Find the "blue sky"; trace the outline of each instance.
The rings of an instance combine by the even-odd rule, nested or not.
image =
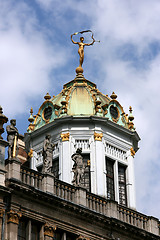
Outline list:
[[[85,49],[84,73],[86,78],[96,83],[100,91],[110,96],[113,90],[118,95],[118,99],[124,108],[125,112],[128,112],[129,106],[133,106],[133,113],[135,117],[135,123],[136,129],[141,138],[140,149],[137,153],[135,159],[135,165],[137,205],[138,210],[149,215],[153,215],[160,218],[160,145],[159,123],[160,111],[160,92],[160,1],[158,0],[142,0],[138,1],[132,0],[78,0],[67,0],[63,1],[55,0],[0,0],[0,103],[3,107],[4,113],[9,119],[13,118],[17,118],[17,127],[22,134],[27,130],[30,106],[32,106],[35,114],[43,101],[43,97],[48,91],[51,96],[59,93],[62,88],[63,84],[75,78],[75,69],[78,65],[78,60],[77,47],[71,43],[70,35],[75,32],[90,29],[94,32],[95,39],[102,41]]]

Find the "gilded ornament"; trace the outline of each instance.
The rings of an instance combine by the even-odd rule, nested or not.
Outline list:
[[[10,223],[19,224],[19,220],[22,216],[22,213],[14,211],[15,210],[11,210],[7,213],[8,217],[8,221],[6,222]]]
[[[69,141],[70,132],[69,134],[69,132],[67,133],[61,134],[61,137],[62,141]]]
[[[51,99],[51,95],[50,97],[49,93],[46,93],[45,97],[44,95],[44,99],[49,101]]]
[[[28,157],[31,158],[33,157],[33,149],[30,149],[30,152],[28,153]]]
[[[135,152],[133,148],[134,147],[131,147],[130,152],[131,152],[131,156],[135,157],[133,156],[135,156]]]
[[[95,141],[102,141],[103,133],[98,133],[94,132],[94,137]]]
[[[5,212],[5,209],[1,208],[3,209],[0,209],[0,218],[2,218]]]
[[[54,237],[54,233],[56,229],[56,226],[52,225],[50,225],[46,223],[44,226],[44,236],[52,237],[53,238]]]

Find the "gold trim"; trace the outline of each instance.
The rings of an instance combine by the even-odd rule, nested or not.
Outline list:
[[[100,133],[94,132],[94,137],[95,141],[102,141],[103,133]]]
[[[5,209],[1,208],[3,209],[0,209],[0,218],[2,218],[5,212]]]
[[[33,149],[30,149],[30,152],[28,153],[28,157],[31,158],[33,157]]]
[[[6,214],[8,215],[8,219],[7,223],[10,223],[19,224],[19,220],[22,216],[22,213],[14,211],[15,210],[11,210]]]
[[[62,134],[61,132],[61,137],[62,141],[69,141],[69,139],[70,133],[68,132],[69,133],[67,133]]]
[[[131,147],[130,152],[131,152],[131,156],[134,157],[135,156],[135,152],[133,148],[134,147]]]
[[[54,233],[56,229],[56,226],[54,225],[50,225],[46,223],[44,226],[44,236],[52,237],[53,238],[54,237]]]
[[[16,152],[17,140],[17,136],[16,134],[14,140],[13,153],[13,158],[16,157]]]

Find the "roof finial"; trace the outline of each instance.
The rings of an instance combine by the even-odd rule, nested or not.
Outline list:
[[[30,113],[31,114],[30,117],[29,116],[28,120],[31,124],[34,120],[33,113],[33,108],[31,106]]]

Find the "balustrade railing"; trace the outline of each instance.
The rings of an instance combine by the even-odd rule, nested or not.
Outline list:
[[[107,199],[101,197],[95,194],[93,194],[89,192],[87,192],[86,201],[87,199],[86,206],[91,210],[93,210],[97,212],[102,214],[106,214],[106,209]]]
[[[76,188],[72,185],[66,183],[55,178],[54,185],[54,191],[55,195],[64,199],[70,201],[74,202],[75,194],[75,192]]]
[[[90,150],[90,146],[89,141],[88,139],[78,139],[80,140],[75,140],[75,147],[74,145],[75,149],[80,148],[82,148],[82,150]]]
[[[145,230],[147,230],[147,224],[148,218],[147,216],[133,210],[125,207],[121,205],[117,205],[118,215],[119,215],[118,219],[125,222],[135,226],[141,228]]]
[[[105,143],[105,151],[108,156],[111,156],[121,160],[126,160],[126,152],[122,150],[107,143]]]
[[[149,217],[134,210],[126,207],[122,205],[116,204],[118,203],[113,201],[111,202],[104,198],[90,192],[89,192],[85,189],[73,186],[74,185],[69,184],[57,179],[53,176],[53,180],[54,186],[52,194],[53,194],[63,199],[74,203],[77,204],[77,197],[80,190],[82,195],[81,195],[84,200],[82,204],[80,205],[83,205],[89,209],[98,213],[108,216],[113,216],[121,221],[125,222],[129,224],[137,227],[147,231],[152,231],[151,228],[150,217]],[[45,180],[45,175],[36,171],[29,169],[25,167],[21,167],[21,181],[26,184],[34,187],[39,189],[43,191],[43,184],[45,184],[45,181],[43,183],[43,179]],[[157,232],[160,225],[160,222],[154,220],[157,225]]]
[[[25,168],[26,167],[21,167],[21,181],[26,184],[32,186],[41,190],[42,190],[42,184],[43,174],[38,172],[31,169]]]

